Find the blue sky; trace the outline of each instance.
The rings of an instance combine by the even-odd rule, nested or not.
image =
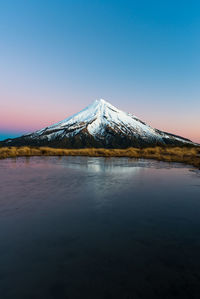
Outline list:
[[[24,132],[35,130],[60,120],[80,110],[97,98],[103,98],[119,108],[134,114],[154,127],[184,136],[200,142],[200,83],[200,1],[133,1],[79,1],[46,1],[42,0],[14,1],[0,1],[0,63],[1,67],[0,78],[0,139],[10,136],[16,136]]]

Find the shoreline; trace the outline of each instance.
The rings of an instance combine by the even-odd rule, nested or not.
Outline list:
[[[137,158],[152,159],[165,162],[176,162],[191,165],[199,169],[200,169],[200,147],[164,147],[156,146],[158,147],[139,148],[135,148],[131,147],[126,149],[114,149],[96,148],[74,149],[65,149],[45,147],[35,147],[24,146],[20,147],[0,147],[0,159],[13,158],[21,157],[44,156],[78,156],[101,157],[124,157]]]

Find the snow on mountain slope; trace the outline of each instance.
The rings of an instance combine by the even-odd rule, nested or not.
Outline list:
[[[80,147],[89,146],[105,146],[112,147],[116,146],[118,147],[152,145],[159,144],[192,143],[190,140],[154,129],[133,115],[122,111],[116,108],[109,103],[102,99],[99,100],[96,100],[90,105],[81,111],[57,123],[33,133],[24,135],[18,139],[24,143],[29,143],[30,139],[32,144],[40,144],[41,140],[43,145],[51,142],[56,146],[68,146],[73,147],[79,138],[78,143]]]
[[[105,137],[105,130],[107,126],[123,134],[134,135],[138,135],[144,138],[152,138],[161,139],[164,137],[169,138],[168,134],[160,134],[154,129],[138,119],[133,115],[122,111],[116,108],[109,103],[102,99],[96,100],[90,105],[78,113],[57,123],[53,125],[43,129],[35,132],[34,137],[36,138],[40,136],[47,135],[51,138],[57,137],[64,134],[64,129],[67,129],[68,133],[66,132],[68,136],[78,134],[82,129],[86,128],[89,133],[94,136]]]
[[[116,130],[120,130],[124,133],[132,133],[132,129],[137,132],[144,135],[150,134],[155,134],[155,131],[150,127],[140,121],[134,116],[117,109],[109,103],[102,99],[96,100],[90,105],[78,113],[57,123],[53,125],[43,129],[35,132],[35,137],[42,136],[40,135],[51,133],[52,131],[59,130],[61,135],[63,133],[63,129],[67,129],[73,132],[70,133],[76,134],[79,133],[81,129],[86,128],[90,134],[94,136],[104,134],[105,128],[107,125]]]

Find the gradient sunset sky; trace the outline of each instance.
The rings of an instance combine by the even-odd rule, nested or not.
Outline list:
[[[121,110],[132,113],[150,125],[159,129],[186,137],[200,143],[200,1],[169,0],[165,1],[143,0],[120,1],[74,0],[68,1],[52,0],[1,0],[0,5],[0,140],[45,127],[83,109],[95,99],[103,98]]]

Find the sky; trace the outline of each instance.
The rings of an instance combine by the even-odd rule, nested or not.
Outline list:
[[[192,0],[132,0],[128,1],[124,0],[75,0],[68,1],[56,0],[0,0],[0,140],[40,129],[63,119],[79,111],[84,108],[96,99],[103,98],[121,110],[132,113],[155,128],[183,136],[200,143],[200,11],[200,2]]]

